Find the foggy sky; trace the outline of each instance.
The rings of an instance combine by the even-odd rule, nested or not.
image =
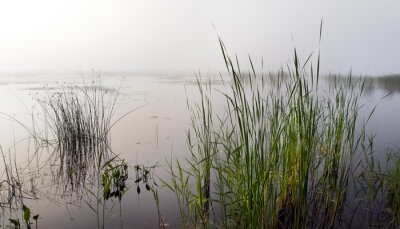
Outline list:
[[[0,72],[61,71],[73,71],[99,69],[103,71],[126,72],[204,72],[222,71],[224,67],[217,36],[221,37],[231,53],[236,53],[241,61],[246,62],[248,54],[257,64],[264,58],[264,70],[274,71],[285,65],[292,59],[293,48],[295,45],[304,61],[312,51],[318,52],[319,42],[319,24],[323,18],[323,32],[320,47],[323,73],[334,72],[347,73],[351,68],[354,73],[374,75],[400,73],[400,1],[396,0],[337,0],[333,1],[321,0],[288,1],[284,0],[245,1],[233,0],[205,0],[201,1],[183,0],[67,0],[17,0],[11,1],[1,0],[0,5]]]

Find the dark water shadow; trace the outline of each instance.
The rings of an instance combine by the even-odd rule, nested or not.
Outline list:
[[[393,75],[388,75],[384,76],[376,77],[373,78],[373,81],[377,87],[378,88],[386,92],[387,93],[391,93],[395,94],[400,93],[400,74],[397,74]]]
[[[392,75],[386,75],[373,77],[371,76],[353,76],[354,79],[364,80],[364,87],[363,89],[364,95],[368,95],[371,96],[375,94],[378,90],[384,92],[384,94],[388,94],[389,96],[394,95],[400,93],[400,74],[394,74]],[[346,80],[347,76],[339,75],[332,74],[325,77],[324,77],[328,83],[328,85],[332,85],[337,81]],[[354,86],[350,85],[349,84],[349,88]]]

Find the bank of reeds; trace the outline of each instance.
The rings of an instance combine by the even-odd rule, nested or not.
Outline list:
[[[346,206],[350,183],[356,170],[355,155],[360,148],[362,134],[356,131],[358,112],[360,108],[359,99],[364,87],[363,81],[349,76],[346,81],[338,80],[330,90],[319,91],[319,56],[315,67],[307,61],[302,65],[294,50],[293,66],[279,73],[275,78],[259,76],[254,69],[249,73],[241,72],[238,61],[230,58],[221,40],[221,49],[230,77],[227,92],[224,91],[226,111],[222,114],[215,114],[212,106],[222,106],[211,102],[211,84],[204,86],[199,81],[200,102],[190,106],[193,125],[187,135],[190,155],[186,162],[176,162],[177,166],[170,165],[171,180],[163,183],[176,194],[181,212],[182,223],[185,227],[260,228],[282,228],[333,227],[350,220],[343,217],[343,210]],[[247,78],[248,83],[244,84],[242,78]],[[251,68],[253,64],[250,58]],[[273,79],[273,83],[267,79]]]

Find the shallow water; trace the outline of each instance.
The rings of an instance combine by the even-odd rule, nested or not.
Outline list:
[[[118,109],[113,117],[114,121],[133,110],[133,112],[123,118],[114,125],[111,132],[111,150],[129,165],[128,191],[123,195],[121,205],[117,199],[107,201],[105,212],[105,228],[119,228],[121,223],[121,211],[124,228],[155,228],[159,227],[157,208],[152,192],[146,190],[145,184],[140,183],[141,191],[138,195],[134,169],[134,165],[157,166],[152,170],[153,178],[157,185],[153,184],[159,195],[161,215],[167,227],[175,228],[179,226],[179,211],[175,196],[164,188],[159,180],[168,177],[166,162],[174,158],[182,159],[188,155],[186,134],[191,122],[187,105],[199,100],[195,75],[130,75],[122,76],[110,74],[101,74],[103,87],[109,90],[121,90],[117,101]],[[58,90],[63,82],[82,86],[83,79],[90,82],[91,73],[83,77],[79,75],[4,75],[0,76],[0,136],[0,142],[6,162],[19,169],[22,185],[26,186],[31,198],[23,201],[31,209],[32,215],[39,214],[39,228],[94,228],[98,226],[97,218],[98,214],[89,207],[97,205],[94,196],[83,189],[78,192],[66,192],[64,187],[68,185],[54,178],[52,169],[55,165],[47,162],[51,153],[43,149],[35,154],[35,146],[33,140],[29,138],[29,130],[44,128],[40,121],[35,121],[38,126],[32,127],[32,120],[41,115],[36,98]],[[400,87],[374,82],[371,90],[363,96],[361,104],[365,104],[361,110],[360,120],[366,120],[373,108],[378,106],[367,125],[367,131],[375,135],[375,147],[378,157],[384,159],[384,153],[387,148],[397,149],[400,135],[400,122],[398,114],[400,113]],[[223,89],[222,81],[216,76],[211,82],[216,103],[223,102],[222,97],[218,91]],[[8,225],[8,218],[21,218],[19,212],[15,213],[4,207],[1,218],[4,225]],[[0,170],[4,171],[4,164],[0,163]],[[6,179],[3,172],[0,180]]]

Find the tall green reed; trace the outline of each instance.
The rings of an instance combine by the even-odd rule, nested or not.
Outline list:
[[[346,202],[347,191],[354,167],[354,155],[359,146],[361,138],[356,131],[360,95],[363,89],[363,81],[354,79],[350,76],[344,81],[337,81],[329,91],[319,91],[319,56],[316,71],[310,62],[311,55],[302,66],[295,49],[293,66],[281,71],[275,76],[264,77],[257,74],[250,58],[251,72],[242,72],[237,58],[233,59],[229,56],[222,41],[219,41],[230,79],[227,89],[222,93],[225,98],[225,113],[214,114],[211,97],[212,85],[198,83],[200,102],[189,106],[192,118],[191,128],[188,134],[189,158],[184,162],[177,161],[177,169],[170,164],[171,181],[163,183],[176,194],[181,211],[183,225],[208,227],[271,228],[289,227],[298,228],[324,226],[332,227],[340,222],[340,217]],[[360,90],[347,90],[345,83],[362,89]],[[310,65],[310,72],[306,69]]]
[[[387,154],[385,164],[377,158],[372,146],[370,143],[367,147],[369,150],[369,154],[365,156],[366,162],[363,171],[360,176],[360,185],[362,188],[362,192],[366,197],[365,209],[368,222],[368,225],[372,227],[377,227],[397,228],[400,224],[400,196],[398,191],[400,187],[400,156],[399,151],[394,151],[390,150]]]
[[[393,159],[392,165],[388,170],[386,173],[385,186],[387,187],[386,191],[387,205],[386,203],[387,208],[386,210],[390,216],[391,218],[390,225],[393,226],[400,225],[400,192],[399,194],[400,186],[400,157],[398,153],[397,155],[390,157],[389,158],[389,159]]]

